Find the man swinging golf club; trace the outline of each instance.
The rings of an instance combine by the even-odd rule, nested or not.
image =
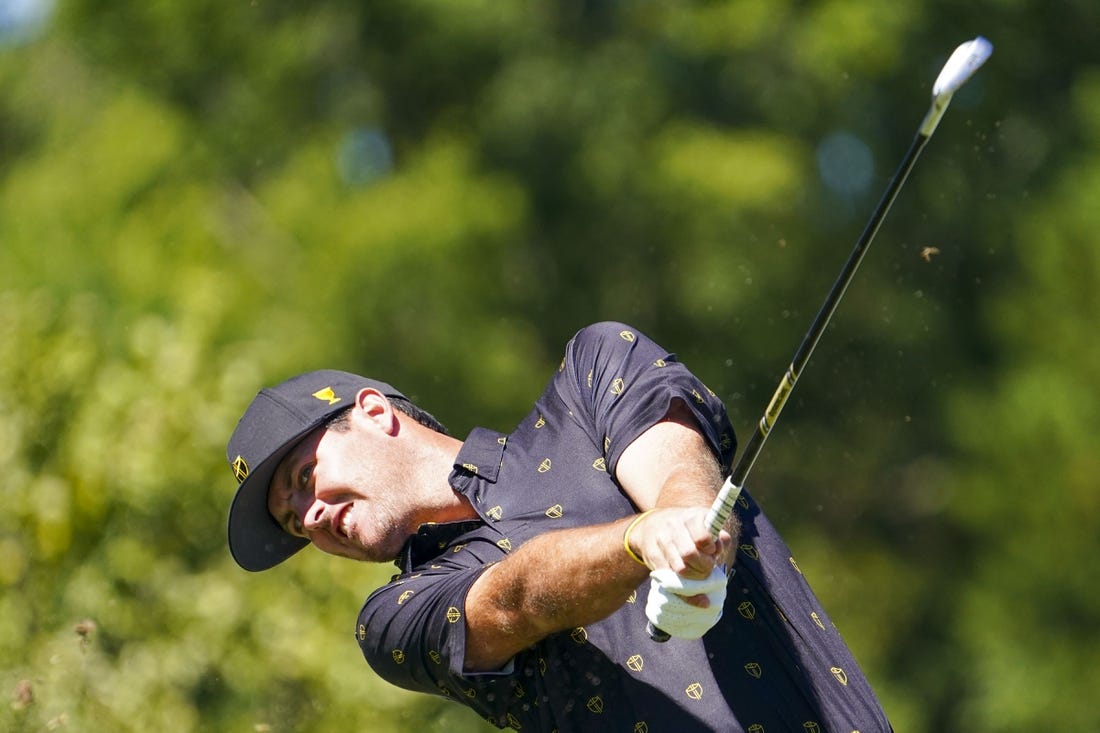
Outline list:
[[[256,396],[230,440],[228,455],[242,481],[230,515],[229,542],[235,558],[244,568],[262,571],[310,543],[330,554],[375,562],[396,561],[400,575],[368,597],[354,628],[367,663],[384,679],[406,689],[447,696],[470,707],[497,726],[529,731],[648,731],[889,730],[889,724],[867,682],[779,536],[747,492],[741,495],[728,531],[712,537],[703,520],[722,480],[720,464],[731,457],[735,440],[722,403],[672,355],[626,324],[602,323],[581,330],[567,345],[561,366],[528,416],[508,435],[476,427],[463,442],[448,436],[390,385],[341,372],[321,371],[296,377]],[[648,604],[654,623],[676,639],[657,645],[645,634]],[[647,603],[644,585],[652,573],[662,581]],[[727,587],[724,562],[736,562],[737,573]]]

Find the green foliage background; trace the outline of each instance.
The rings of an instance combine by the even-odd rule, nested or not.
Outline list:
[[[1100,595],[1093,567],[1100,524],[1100,398],[1100,56],[1095,41],[1100,5],[1082,0],[920,0],[536,1],[470,0],[113,2],[58,0],[31,33],[0,16],[0,615],[0,729],[16,731],[482,731],[486,725],[457,705],[404,693],[377,680],[362,661],[350,633],[360,601],[391,572],[305,553],[273,572],[249,576],[230,561],[223,526],[234,483],[223,461],[225,440],[256,389],[299,371],[331,365],[391,380],[462,435],[476,424],[508,430],[537,395],[571,333],[595,319],[626,319],[676,351],[726,400],[741,436],[747,436],[922,117],[934,77],[956,44],[982,33],[996,44],[993,59],[957,96],[879,236],[750,480],[873,681],[898,731],[1098,730]],[[827,141],[861,141],[823,169]]]

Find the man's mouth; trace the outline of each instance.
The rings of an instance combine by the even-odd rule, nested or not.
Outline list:
[[[345,539],[349,539],[351,535],[351,511],[353,504],[349,502],[336,516],[333,523],[337,535]]]

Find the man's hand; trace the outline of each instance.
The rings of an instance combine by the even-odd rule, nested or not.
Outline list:
[[[668,569],[656,570],[651,573],[651,583],[646,608],[647,617],[654,627],[673,637],[688,639],[696,639],[704,635],[721,617],[726,595],[727,575],[721,567],[716,567],[705,580],[688,580]]]
[[[687,579],[700,580],[708,577],[716,566],[727,563],[733,539],[724,529],[717,538],[713,537],[706,526],[705,520],[708,509],[704,507],[669,507],[651,511],[632,527],[629,535],[623,539],[629,543],[630,550],[640,557],[651,570],[669,569]]]
[[[691,507],[656,510],[642,517],[624,539],[630,549],[651,568],[651,583],[646,609],[647,618],[657,628],[673,637],[690,639],[699,638],[720,619],[725,598],[727,577],[724,566],[732,543],[730,535],[724,531],[715,539],[705,527],[705,511]]]

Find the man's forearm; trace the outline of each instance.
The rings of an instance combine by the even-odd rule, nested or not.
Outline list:
[[[600,620],[617,610],[647,577],[649,570],[631,558],[623,548],[623,534],[631,518],[612,523],[550,532],[531,539],[514,553],[487,570],[472,588],[466,602],[467,622],[467,669],[473,671],[497,668],[519,651],[552,633]]]

